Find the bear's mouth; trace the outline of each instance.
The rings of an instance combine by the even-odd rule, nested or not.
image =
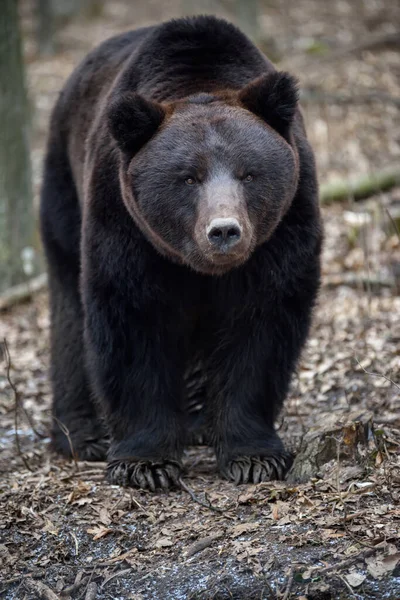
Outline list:
[[[197,260],[191,260],[190,265],[193,269],[204,274],[213,275],[222,275],[229,272],[231,270],[239,267],[245,263],[250,256],[250,252],[243,255],[228,255],[224,254],[212,255],[207,255],[201,254]]]

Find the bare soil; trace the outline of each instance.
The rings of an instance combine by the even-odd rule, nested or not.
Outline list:
[[[68,462],[50,453],[50,393],[48,375],[49,318],[46,292],[0,315],[0,340],[5,339],[0,370],[0,596],[8,600],[33,599],[245,599],[400,599],[400,287],[399,188],[357,204],[350,201],[324,209],[326,236],[323,264],[324,281],[311,335],[278,426],[288,446],[300,453],[296,464],[310,463],[307,482],[295,480],[237,487],[219,478],[211,448],[190,448],[185,456],[187,489],[165,494],[118,488],[105,483],[103,464]],[[272,47],[281,67],[293,71],[301,80],[308,131],[316,153],[322,182],[369,172],[400,161],[400,122],[396,100],[400,97],[400,47],[387,46],[344,52],[364,40],[393,33],[400,20],[398,2],[351,2],[329,3],[307,0],[292,3],[274,1],[262,2],[263,43]],[[33,4],[25,0],[21,7],[30,92],[35,111],[32,157],[37,194],[49,111],[66,76],[88,49],[116,32],[180,14],[180,2],[150,3],[115,0],[94,21],[73,21],[58,33],[58,54],[49,59],[37,58],[33,34]],[[218,3],[220,13],[231,18],[233,2]]]

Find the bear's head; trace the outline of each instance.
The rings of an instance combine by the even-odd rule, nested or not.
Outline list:
[[[139,227],[156,249],[173,260],[185,264],[202,273],[221,274],[245,262],[257,246],[268,240],[288,209],[296,191],[298,176],[298,159],[291,130],[297,107],[297,89],[295,80],[289,74],[276,72],[261,77],[240,90],[221,94],[201,93],[170,103],[156,103],[133,93],[126,93],[112,100],[108,108],[108,119],[110,130],[120,150],[120,182],[125,205]]]

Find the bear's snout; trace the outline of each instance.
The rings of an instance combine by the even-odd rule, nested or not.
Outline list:
[[[209,224],[206,230],[208,241],[218,252],[229,253],[240,241],[243,229],[236,218],[214,218]]]

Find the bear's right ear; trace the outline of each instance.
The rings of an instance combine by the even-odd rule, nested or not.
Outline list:
[[[109,128],[120,149],[125,153],[134,155],[153,136],[165,118],[165,110],[160,104],[146,99],[135,93],[127,93],[111,101],[107,112]]]

